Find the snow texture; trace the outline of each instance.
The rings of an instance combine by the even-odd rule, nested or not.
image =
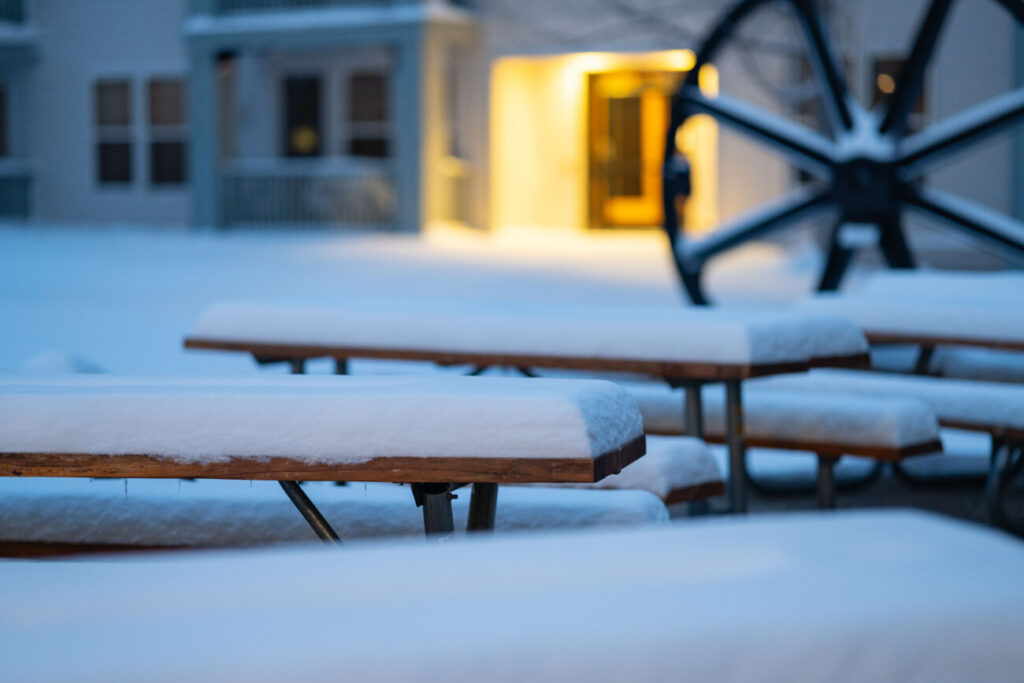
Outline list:
[[[303,304],[217,303],[206,310],[192,328],[190,337],[209,340],[386,349],[681,362],[704,362],[742,365],[779,362],[803,362],[812,358],[866,353],[868,345],[857,327],[836,316],[740,309],[643,309],[477,305],[410,305],[400,301],[354,300],[343,305],[321,306]]]
[[[979,349],[959,347],[939,347],[934,353],[929,366],[930,372],[952,378],[1011,383],[1024,384],[1024,353],[1020,352],[991,349]]]
[[[276,482],[211,480],[97,480],[62,478],[2,478],[0,482],[0,541],[165,546],[243,546],[291,542],[317,541],[315,535]],[[499,487],[496,530],[555,529],[611,525],[632,525],[668,522],[668,511],[658,498],[644,491],[596,491]],[[375,483],[351,483],[342,487],[328,482],[306,482],[304,490],[345,542],[384,537],[423,537],[423,517],[407,486]],[[457,489],[453,507],[457,530],[465,528],[471,489]]]
[[[785,440],[800,443],[839,443],[854,446],[900,448],[937,440],[940,432],[935,416],[923,402],[907,398],[866,398],[853,391],[825,388],[803,390],[783,384],[766,389],[762,378],[745,382],[743,396],[744,432],[749,438]],[[684,392],[655,382],[623,384],[638,401],[646,430],[658,434],[683,434]],[[721,437],[725,432],[724,389],[712,384],[703,388],[703,402],[705,429],[708,434]]]
[[[1008,302],[969,300],[952,297],[948,300],[936,300],[836,294],[820,294],[797,304],[796,311],[826,313],[848,318],[869,334],[895,334],[913,337],[955,338],[978,343],[1004,342],[1024,343],[1024,316],[1008,314]]]
[[[99,375],[55,378],[0,378],[0,451],[34,453],[146,454],[187,462],[223,461],[231,457],[286,457],[309,463],[355,463],[386,456],[498,458],[592,458],[625,445],[642,434],[641,418],[630,394],[612,383],[596,380],[545,380],[505,378],[284,376],[219,379],[143,379]]]
[[[945,303],[951,301],[975,304],[1008,303],[1024,304],[1024,273],[1012,271],[981,272],[963,271],[891,271],[878,273],[867,279],[858,291],[859,295],[888,299],[911,300],[927,300]]]
[[[463,681],[489,680],[658,681],[679,679],[722,682],[861,681],[1015,681],[1024,669],[1024,650],[1018,645],[1024,622],[1024,546],[1002,532],[918,512],[870,511],[723,519],[655,528],[481,538],[446,544],[369,544],[340,551],[319,547],[144,557],[132,561],[0,563],[0,657],[10,680],[352,680]]]
[[[897,397],[914,399],[928,406],[941,422],[967,423],[1024,430],[1024,387],[1005,384],[920,376],[904,376],[864,371],[829,369],[816,369],[809,373],[785,375],[758,379],[751,382],[754,386],[797,392],[840,392],[860,395],[873,402],[886,398]]]
[[[665,500],[675,491],[712,483],[723,481],[721,470],[707,445],[698,439],[689,437],[646,436],[647,452],[643,457],[626,466],[617,474],[609,476],[595,483],[566,484],[557,485],[563,487],[629,490],[633,489],[647,491]]]

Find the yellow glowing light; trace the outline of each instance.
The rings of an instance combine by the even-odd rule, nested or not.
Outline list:
[[[876,79],[877,88],[884,94],[892,94],[895,89],[895,82],[892,76],[886,73],[880,73]]]
[[[696,62],[696,57],[692,50],[687,49],[670,51],[670,58],[675,68],[684,71],[688,71],[692,69]]]
[[[700,68],[698,75],[698,84],[702,93],[707,96],[716,96],[719,91],[719,81],[717,69],[712,64],[703,64]]]

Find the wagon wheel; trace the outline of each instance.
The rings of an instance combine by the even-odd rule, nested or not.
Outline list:
[[[665,226],[682,283],[694,304],[708,304],[699,281],[708,259],[745,241],[781,229],[808,215],[832,209],[835,213],[827,259],[818,284],[818,290],[836,290],[854,252],[841,243],[841,226],[846,223],[865,223],[877,226],[879,248],[890,268],[913,268],[915,263],[902,230],[902,214],[907,209],[938,219],[952,227],[1024,254],[1024,223],[970,201],[917,183],[935,162],[983,140],[1024,118],[1024,87],[969,108],[915,134],[907,135],[907,120],[954,0],[931,0],[892,95],[874,111],[867,111],[849,92],[836,62],[828,33],[813,0],[742,0],[723,16],[698,51],[695,65],[672,100],[671,120],[666,137],[663,194]],[[685,185],[675,147],[675,132],[690,116],[703,113],[779,151],[790,163],[820,180],[818,184],[798,189],[719,228],[709,237],[693,242],[680,235],[675,200]],[[806,40],[808,57],[822,96],[830,137],[725,95],[707,97],[698,88],[698,74],[754,10],[774,2],[785,2],[793,10]],[[1020,24],[1024,24],[1024,0],[991,0],[1004,8]]]

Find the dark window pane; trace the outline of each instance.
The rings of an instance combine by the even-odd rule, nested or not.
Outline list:
[[[184,101],[184,88],[181,80],[163,79],[161,80],[151,80],[148,85],[148,101],[149,123],[154,126],[169,125],[181,125],[185,124]]]
[[[316,156],[320,154],[322,138],[320,118],[320,106],[321,78],[314,76],[304,77],[289,77],[285,79],[285,130],[284,149],[287,156],[297,157]]]
[[[102,126],[125,126],[131,124],[130,83],[126,80],[111,80],[109,81],[98,81],[95,86],[96,124]]]
[[[97,146],[98,174],[99,183],[130,183],[132,179],[132,166],[131,162],[132,152],[132,145],[128,143],[99,143]]]
[[[7,107],[6,96],[6,92],[4,88],[0,87],[0,157],[8,156],[7,141],[7,117],[6,113]]]
[[[150,183],[155,184],[182,184],[185,180],[185,145],[181,142],[157,142],[150,144]]]
[[[354,156],[375,157],[381,158],[389,156],[389,144],[387,138],[358,138],[349,140],[349,154]]]
[[[351,122],[380,122],[388,120],[388,107],[385,76],[381,74],[355,74],[349,80],[349,116]]]

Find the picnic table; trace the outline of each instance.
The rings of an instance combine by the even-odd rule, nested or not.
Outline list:
[[[641,417],[633,397],[616,385],[598,380],[438,377],[276,377],[216,379],[125,378],[105,375],[47,379],[0,378],[0,477],[214,478],[279,481],[288,496],[322,540],[337,541],[337,535],[303,491],[298,481],[372,481],[410,483],[417,503],[422,506],[427,534],[452,533],[451,491],[461,484],[472,484],[468,529],[493,529],[498,484],[510,483],[596,482],[644,455],[645,443]]]
[[[514,367],[529,375],[538,368],[630,373],[659,379],[686,390],[686,434],[702,437],[704,433],[700,393],[702,385],[721,382],[725,385],[726,440],[731,466],[728,491],[731,510],[746,511],[745,476],[741,383],[750,378],[826,366],[860,367],[867,364],[867,342],[855,324],[834,316],[793,312],[682,308],[660,309],[506,307],[453,304],[412,306],[402,302],[349,301],[328,305],[215,303],[203,313],[184,341],[185,348],[249,353],[259,361],[287,361],[300,373],[307,358],[334,358],[339,374],[347,371],[349,358],[374,358],[427,361],[448,365],[469,365],[475,374],[490,366]]]
[[[886,273],[873,276],[859,291],[852,293],[823,293],[799,303],[799,310],[830,313],[848,318],[860,326],[870,344],[903,344],[920,346],[921,351],[916,368],[917,373],[925,373],[935,348],[942,345],[1024,351],[1024,317],[1016,314],[1024,307],[1024,275],[1016,272],[977,273],[971,272],[917,272],[911,273]]]

